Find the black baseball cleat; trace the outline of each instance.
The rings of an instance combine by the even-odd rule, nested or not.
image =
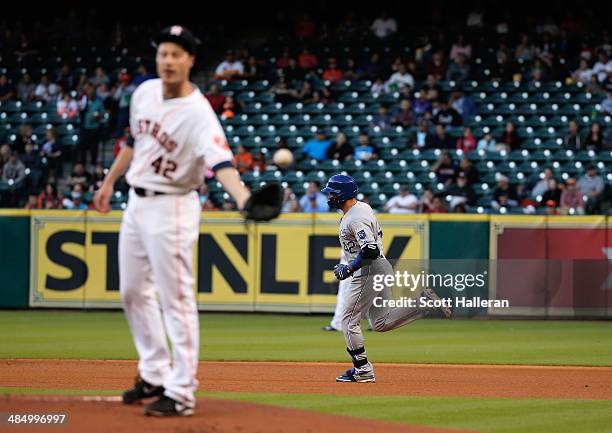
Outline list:
[[[122,398],[124,404],[132,404],[148,398],[158,397],[163,395],[164,389],[162,386],[157,386],[150,384],[144,380],[140,376],[136,376],[135,383],[133,388],[124,392]]]
[[[330,325],[327,325],[322,328],[323,331],[334,332],[340,332],[340,330]]]
[[[365,372],[359,373],[356,368],[351,368],[336,378],[336,382],[360,382],[362,383],[375,382],[374,370],[372,370]]]
[[[163,394],[159,399],[146,405],[145,404],[144,413],[148,416],[166,417],[177,416],[190,416],[194,414],[194,409],[186,406]]]

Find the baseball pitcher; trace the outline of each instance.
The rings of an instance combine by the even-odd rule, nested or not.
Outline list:
[[[200,206],[196,190],[203,181],[205,169],[209,167],[214,171],[217,179],[245,213],[247,219],[263,220],[273,218],[280,212],[281,192],[277,185],[265,190],[265,209],[258,208],[260,190],[250,195],[232,164],[232,154],[221,126],[213,110],[198,88],[188,80],[194,63],[197,40],[188,29],[181,26],[165,28],[156,39],[156,62],[159,78],[143,82],[133,94],[130,107],[130,126],[132,136],[127,146],[121,150],[94,199],[95,207],[102,212],[109,212],[114,183],[127,171],[126,179],[131,186],[127,208],[122,219],[119,241],[120,292],[123,306],[139,357],[138,374],[134,387],[123,394],[123,403],[132,404],[150,398],[158,398],[145,406],[145,414],[156,416],[185,416],[194,414],[199,348],[199,322],[194,290],[194,246],[199,236]],[[168,347],[167,338],[172,343],[172,353]]]

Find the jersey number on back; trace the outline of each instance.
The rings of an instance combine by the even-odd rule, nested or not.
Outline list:
[[[177,163],[171,160],[166,160],[164,164],[164,158],[161,156],[154,161],[150,164],[154,167],[156,174],[161,174],[168,179],[172,180],[170,173],[174,172],[177,167]]]

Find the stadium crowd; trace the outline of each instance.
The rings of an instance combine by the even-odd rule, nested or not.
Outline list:
[[[481,151],[504,154],[523,149],[523,141],[513,121],[504,122],[502,134],[474,132],[466,121],[479,114],[474,97],[463,91],[461,84],[475,80],[500,83],[547,83],[579,84],[582,93],[601,97],[589,124],[569,118],[560,149],[600,153],[612,151],[612,128],[599,120],[612,114],[612,45],[607,27],[588,25],[584,14],[567,13],[532,17],[519,27],[511,17],[478,7],[466,11],[462,25],[450,31],[414,33],[415,29],[403,28],[401,20],[385,10],[376,16],[359,16],[349,11],[340,22],[332,23],[313,19],[305,14],[287,22],[278,35],[261,43],[266,49],[229,46],[224,58],[206,68],[205,96],[224,123],[242,115],[246,105],[238,93],[224,89],[223,83],[234,81],[268,82],[266,92],[276,104],[336,104],[339,99],[338,85],[345,81],[368,82],[371,96],[396,95],[391,103],[382,103],[368,125],[382,132],[399,127],[411,132],[402,137],[405,149],[440,150],[431,170],[442,190],[426,187],[417,192],[404,184],[378,210],[393,213],[467,212],[478,204],[474,187],[482,178],[469,153]],[[66,146],[55,127],[47,128],[43,139],[27,122],[19,125],[18,135],[0,131],[0,177],[7,187],[1,189],[1,206],[34,209],[84,209],[91,207],[90,196],[100,184],[109,161],[103,157],[109,148],[115,156],[128,139],[129,98],[139,84],[153,77],[151,60],[144,56],[130,68],[111,68],[101,64],[86,71],[65,60],[53,68],[40,64],[36,75],[25,68],[18,75],[0,65],[0,111],[12,102],[52,106],[58,117],[79,127],[77,146]],[[528,214],[538,208],[549,214],[609,213],[612,206],[611,180],[600,174],[600,166],[591,162],[578,177],[556,178],[551,168],[543,168],[537,178],[516,185],[505,174],[495,174],[495,187],[487,208],[521,207]],[[296,166],[304,160],[372,163],[381,158],[381,150],[365,129],[353,138],[341,131],[331,137],[322,130],[315,133],[296,154]],[[285,139],[280,138],[269,144],[271,152],[234,145],[236,166],[242,175],[275,170],[271,156],[275,149],[288,147]],[[302,196],[286,186],[284,212],[329,212],[319,181],[310,181]],[[2,34],[0,46],[21,59],[34,58],[37,52],[30,44],[27,30]],[[199,189],[203,211],[233,210],[234,204],[210,194],[210,179]],[[336,50],[340,55],[320,50],[320,46],[352,46],[364,44],[372,48],[357,55]],[[125,193],[129,187],[124,180],[117,190]],[[435,27],[436,9],[431,9],[431,19]],[[461,127],[459,137],[450,133]],[[449,90],[447,82],[458,84]]]

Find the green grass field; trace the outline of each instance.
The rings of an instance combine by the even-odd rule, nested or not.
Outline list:
[[[376,357],[378,362],[428,363],[465,363],[612,366],[612,322],[598,321],[577,321],[439,320],[422,320],[390,333],[366,333],[368,348]],[[208,360],[313,361],[347,361],[341,333],[327,333],[319,330],[329,318],[321,316],[214,314],[201,314],[201,359]],[[8,311],[1,311],[0,316],[0,358],[69,358],[92,359],[135,359],[136,355],[125,319],[121,312]]]
[[[376,355],[376,362],[523,364],[612,366],[612,322],[590,321],[422,320],[396,331],[384,334],[366,333],[368,349]],[[435,397],[370,397],[366,399],[344,396],[231,393],[207,393],[208,396],[266,403],[310,410],[432,426],[461,428],[481,432],[587,433],[604,432],[612,426],[612,400],[580,400]],[[317,316],[219,314],[201,314],[201,358],[205,360],[298,361],[347,361],[342,336],[338,333],[326,333],[319,330],[329,318]],[[1,311],[0,316],[0,358],[134,359],[136,355],[125,319],[121,312],[7,311]],[[84,394],[73,390],[0,388],[0,393],[15,392]],[[120,390],[92,390],[90,394],[117,394]]]

